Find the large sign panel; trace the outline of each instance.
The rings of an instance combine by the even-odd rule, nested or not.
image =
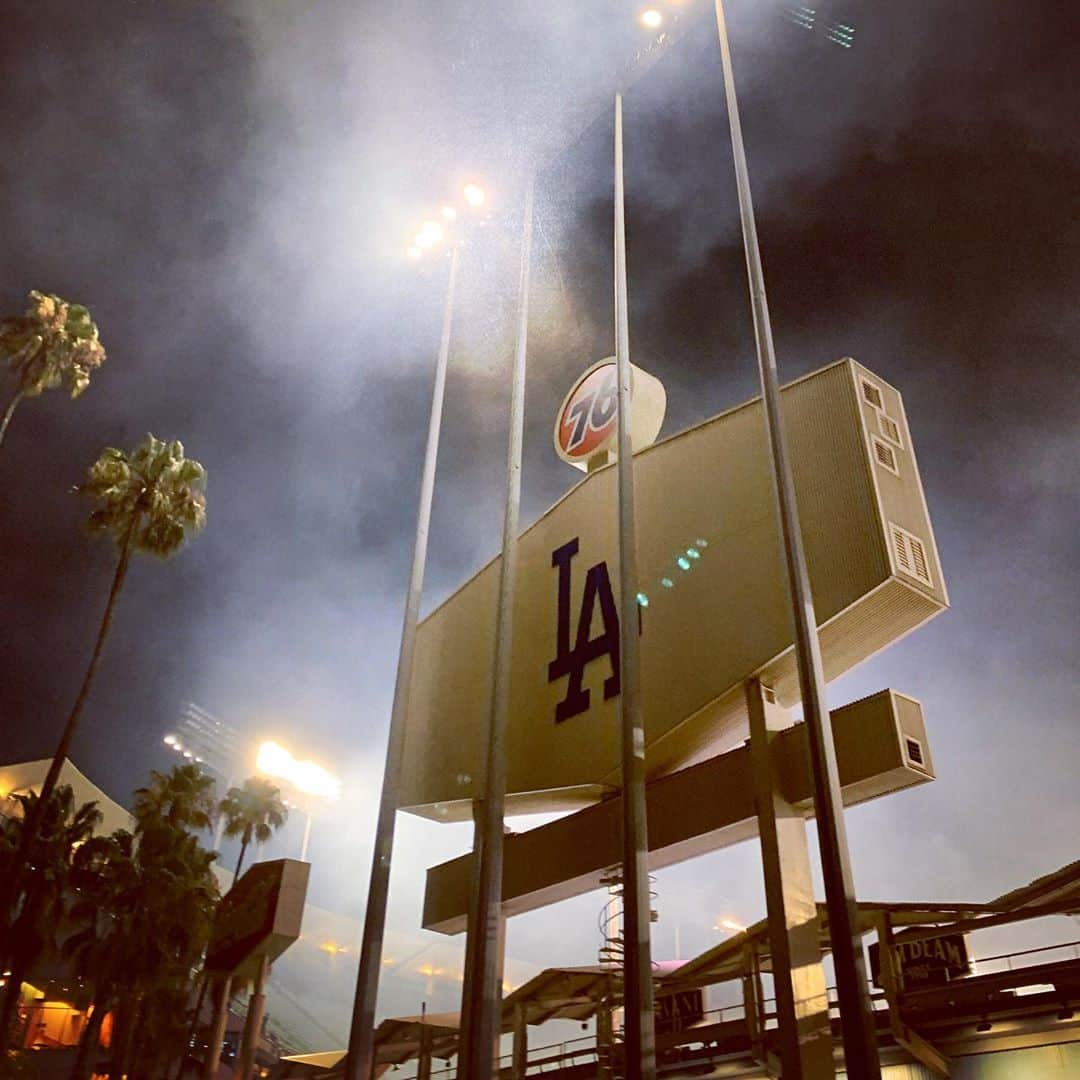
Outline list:
[[[254,864],[234,885],[219,903],[205,960],[206,970],[221,972],[235,972],[254,956],[265,955],[273,960],[299,937],[310,865],[296,860],[283,859]]]
[[[747,734],[742,682],[758,673],[787,707],[799,698],[789,610],[761,403],[757,399],[635,454],[642,686],[648,775],[659,776],[737,745]],[[947,600],[900,395],[877,376],[846,359],[784,387],[782,397],[827,678],[834,678],[944,609]],[[619,636],[616,477],[613,467],[596,468],[520,537],[507,743],[509,813],[580,807],[615,789],[619,775]],[[480,767],[481,736],[490,706],[499,566],[493,561],[421,623],[408,705],[402,806],[440,821],[468,818]]]
[[[906,941],[901,937],[897,938],[892,946],[895,966],[902,978],[904,988],[910,990],[943,985],[952,980],[971,975],[971,966],[965,934],[949,934],[925,940]],[[869,952],[872,978],[875,984],[881,986],[880,974],[881,960],[879,943],[869,945]]]

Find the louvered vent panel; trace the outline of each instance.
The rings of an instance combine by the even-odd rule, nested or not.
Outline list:
[[[895,451],[892,446],[875,436],[872,438],[874,449],[875,457],[878,463],[895,474],[899,475],[899,471]]]
[[[883,400],[880,388],[864,379],[861,383],[863,396],[866,401],[876,409],[883,409]]]
[[[902,445],[899,427],[895,420],[881,411],[878,416],[881,433],[889,440],[898,445]]]
[[[912,573],[912,566],[911,559],[909,554],[906,534],[896,526],[892,526],[892,532],[894,547],[900,567],[908,573]]]
[[[889,527],[898,564],[901,570],[928,586],[933,587],[925,545],[922,540],[899,526],[890,523]]]
[[[925,550],[921,541],[914,537],[909,537],[909,543],[916,576],[930,584],[930,578]]]

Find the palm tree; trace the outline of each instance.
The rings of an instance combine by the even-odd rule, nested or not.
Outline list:
[[[6,1051],[10,1026],[25,976],[45,952],[56,945],[56,932],[64,914],[71,881],[73,855],[90,837],[102,818],[95,801],[76,806],[72,788],[65,784],[54,788],[46,806],[40,806],[41,798],[32,792],[13,796],[22,808],[22,817],[0,818],[0,877],[11,873],[27,822],[36,809],[40,821],[37,840],[29,851],[31,865],[23,877],[22,903],[0,923],[0,928],[8,945],[8,962],[11,973],[7,978],[0,1010],[0,1054]]]
[[[152,769],[150,785],[135,790],[134,815],[136,821],[147,826],[158,819],[171,827],[182,827],[202,831],[210,827],[215,805],[213,790],[215,781],[194,762],[175,766],[166,774]]]
[[[185,458],[181,442],[162,442],[151,434],[129,455],[115,448],[106,448],[88,471],[86,481],[75,490],[98,503],[88,519],[91,532],[107,532],[116,544],[119,558],[99,630],[80,690],[69,715],[41,789],[40,800],[28,815],[10,879],[0,889],[0,912],[7,912],[18,893],[19,879],[38,826],[38,807],[49,799],[55,787],[93,681],[112,620],[115,605],[125,579],[132,552],[143,552],[165,559],[175,553],[189,536],[197,534],[206,523],[205,470],[197,461]]]
[[[105,361],[105,351],[98,338],[98,330],[85,306],[69,303],[56,295],[30,291],[28,307],[24,315],[0,318],[0,355],[6,356],[17,381],[17,388],[0,422],[0,440],[1,444],[15,409],[24,398],[40,396],[44,391],[64,384],[73,400],[89,386],[91,372]]]
[[[238,880],[245,853],[252,839],[261,844],[269,840],[273,834],[285,824],[289,812],[280,797],[280,790],[269,781],[260,777],[253,777],[244,781],[240,787],[231,787],[218,807],[225,819],[224,835],[229,838],[240,836],[241,846],[233,881]]]
[[[121,830],[108,837],[95,838],[78,851],[75,862],[82,875],[79,901],[72,907],[72,919],[79,927],[64,946],[79,972],[92,984],[94,1008],[86,1027],[72,1075],[73,1080],[84,1080],[92,1067],[103,1017],[114,1009],[118,1018],[111,1071],[115,1074],[164,1075],[163,1062],[176,1055],[184,1027],[176,1022],[176,1002],[189,1000],[192,972],[208,939],[219,891],[211,867],[216,856],[202,847],[193,833],[150,810],[136,824],[136,834]],[[166,1043],[150,1045],[136,1034],[148,1030],[171,1033]],[[147,1070],[131,1066],[142,1053],[155,1060]]]

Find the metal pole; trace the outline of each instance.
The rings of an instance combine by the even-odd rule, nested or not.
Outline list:
[[[389,888],[389,879],[405,737],[406,709],[415,648],[416,627],[423,584],[450,340],[459,249],[455,244],[451,253],[440,346],[437,358],[426,451],[423,468],[414,554],[404,615],[381,797],[379,808],[347,1059],[344,1074],[345,1080],[370,1080],[374,1063],[374,1020]]]
[[[833,740],[826,702],[825,683],[814,608],[799,520],[791,465],[783,423],[777,369],[722,0],[715,0],[716,14],[741,221],[750,290],[759,372],[795,629],[795,645],[812,775],[817,826],[839,1002],[847,1074],[859,1080],[881,1077],[848,852]]]
[[[203,1067],[202,1080],[216,1080],[228,1019],[228,1006],[232,984],[232,974],[226,974],[220,978],[213,1020]]]
[[[269,962],[266,955],[259,955],[254,990],[249,1000],[249,1005],[243,1033],[237,1073],[240,1080],[250,1080],[255,1063],[265,1010],[265,985],[269,970]]]
[[[622,768],[622,862],[623,896],[625,1055],[625,1080],[653,1080],[656,1075],[655,1044],[650,938],[650,906],[647,857],[644,732],[639,689],[639,619],[635,535],[633,467],[631,436],[631,372],[629,340],[624,200],[622,94],[615,95],[615,208],[614,239],[616,355],[618,390],[617,478],[618,486],[620,590],[620,693]]]
[[[500,568],[493,685],[487,737],[485,770],[482,781],[477,909],[479,915],[471,984],[466,991],[472,999],[467,1074],[473,1080],[490,1080],[495,1070],[502,1021],[502,956],[501,941],[505,795],[506,791],[506,732],[509,704],[521,484],[534,189],[534,176],[530,176],[526,187],[519,278],[519,316],[512,379],[503,536]]]
[[[307,855],[311,833],[312,821],[312,816],[310,810],[305,811],[305,825],[300,854],[300,861],[307,861]]]

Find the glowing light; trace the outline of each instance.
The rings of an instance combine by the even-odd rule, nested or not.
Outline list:
[[[445,231],[442,225],[435,221],[425,221],[414,238],[414,245],[422,249],[430,248],[441,242],[445,235]]]
[[[647,595],[643,593],[637,593],[636,599],[639,606],[646,608],[649,606],[649,599]]]
[[[699,537],[695,542],[697,547],[703,549],[708,547],[708,541]]]
[[[745,931],[747,927],[730,917],[723,917],[713,929],[724,929],[736,933],[740,933]]]
[[[673,588],[674,582],[670,578],[664,577],[660,579],[660,583],[663,587],[668,588]]]
[[[191,751],[183,750],[183,756],[187,759],[191,760],[195,757]]]
[[[452,222],[457,218],[457,210],[452,206],[446,205],[441,208],[440,213],[444,220]]]
[[[326,941],[319,945],[320,950],[330,955],[338,955],[348,953],[348,948],[333,941]]]
[[[408,248],[406,253],[409,258],[415,260],[420,258],[422,254],[422,250],[420,247],[413,245]]]
[[[701,558],[700,552],[695,548],[692,547],[687,549],[686,554],[689,558],[696,560]]]
[[[178,741],[176,736],[172,734],[169,734],[164,737],[163,741],[167,746],[174,747],[176,746]]]
[[[486,200],[486,194],[483,188],[474,183],[469,183],[464,186],[462,194],[466,202],[473,208],[477,208],[483,205]]]
[[[690,561],[684,556],[680,556],[677,560],[677,564],[682,570],[687,571],[690,569],[691,565]]]
[[[663,20],[663,16],[661,12],[653,7],[642,12],[639,17],[641,24],[648,29],[653,30],[658,29],[662,24]]]
[[[256,760],[256,769],[265,775],[284,780],[302,793],[336,800],[341,794],[341,781],[324,768],[310,761],[299,761],[285,748],[271,741],[266,741],[259,748]]]

